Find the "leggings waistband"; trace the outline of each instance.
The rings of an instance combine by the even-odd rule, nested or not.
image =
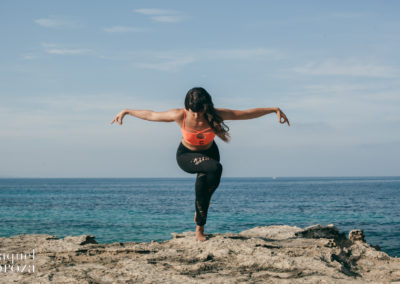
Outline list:
[[[218,150],[217,144],[213,140],[211,147],[205,150],[197,150],[195,151],[188,148],[181,142],[180,143],[177,152],[180,153],[188,153],[186,152],[195,153],[210,153],[216,151],[214,150]]]

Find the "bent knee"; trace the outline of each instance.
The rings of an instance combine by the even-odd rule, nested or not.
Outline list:
[[[222,165],[218,162],[219,163],[216,163],[212,171],[208,173],[211,174],[214,178],[214,179],[218,180],[218,183],[221,177],[223,169]]]
[[[218,175],[221,175],[222,173],[223,168],[220,162],[215,162],[211,165],[210,166],[208,170],[209,173],[214,173]]]
[[[217,171],[219,174],[220,176],[222,174],[223,168],[222,164],[218,162],[217,167]]]

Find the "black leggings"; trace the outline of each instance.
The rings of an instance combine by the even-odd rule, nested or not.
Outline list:
[[[195,185],[196,200],[195,201],[195,209],[197,214],[196,221],[196,225],[202,226],[206,224],[207,214],[210,200],[212,195],[218,186],[220,182],[222,171],[222,166],[220,163],[220,157],[218,147],[214,140],[212,145],[209,149],[201,151],[193,151],[184,146],[181,142],[178,148],[176,155],[178,165],[184,171],[192,174],[197,173],[197,177]]]

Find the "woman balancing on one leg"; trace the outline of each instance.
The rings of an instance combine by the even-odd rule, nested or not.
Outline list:
[[[194,88],[189,90],[186,96],[184,109],[174,109],[163,112],[156,112],[149,110],[132,110],[124,109],[112,120],[111,124],[116,122],[122,125],[123,118],[127,114],[146,120],[165,122],[177,122],[181,129],[183,137],[176,153],[177,162],[180,168],[186,172],[197,175],[195,186],[195,194],[196,192],[195,204],[196,240],[205,241],[204,228],[211,197],[214,192],[219,185],[222,172],[222,167],[218,147],[214,140],[216,135],[224,141],[228,142],[230,138],[228,131],[230,129],[225,125],[223,121],[228,120],[243,120],[256,118],[274,112],[278,115],[279,122],[283,124],[286,122],[290,126],[289,122],[285,114],[278,108],[257,108],[245,110],[233,110],[214,107],[211,97],[205,89],[201,88]]]

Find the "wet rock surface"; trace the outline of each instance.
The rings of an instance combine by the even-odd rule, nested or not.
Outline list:
[[[34,259],[14,259],[14,271],[10,271],[11,260],[3,255],[1,259],[1,283],[189,283],[393,283],[400,282],[400,259],[390,257],[364,241],[364,236],[361,230],[351,230],[348,238],[333,225],[324,226],[316,225],[304,229],[290,226],[273,226],[257,227],[238,233],[210,234],[206,242],[195,242],[195,232],[172,233],[172,239],[163,242],[98,244],[93,236],[86,235],[78,236],[69,236],[62,239],[49,235],[20,235],[7,238],[0,238],[0,256],[4,253],[34,253]],[[16,264],[27,263],[34,266],[34,272],[16,272]]]

